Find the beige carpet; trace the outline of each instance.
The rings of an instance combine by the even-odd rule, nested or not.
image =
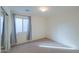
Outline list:
[[[43,40],[39,40],[34,42],[28,43],[21,45],[13,47],[12,48],[10,51],[7,52],[12,53],[72,53],[79,52],[78,50],[75,50],[60,44],[56,42],[50,41],[52,40],[46,40],[48,39],[45,40],[44,38]]]

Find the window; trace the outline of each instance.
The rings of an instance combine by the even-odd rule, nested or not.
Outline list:
[[[23,19],[23,32],[27,32],[28,30],[28,19]]]
[[[22,32],[22,19],[18,18],[16,18],[16,33],[21,32]]]
[[[0,16],[0,31],[2,35],[3,23],[3,18],[4,17]]]
[[[28,30],[28,21],[29,23],[28,17],[24,18],[25,17],[17,17],[15,18],[16,28],[16,33],[23,32],[27,32]]]

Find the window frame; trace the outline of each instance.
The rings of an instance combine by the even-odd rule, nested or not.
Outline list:
[[[22,27],[21,27],[22,29],[21,29],[22,31],[21,32],[28,32],[28,26],[29,26],[29,17],[28,16],[22,16],[20,17],[20,16],[15,16],[15,24],[16,24],[16,18],[20,18],[22,20]],[[28,20],[27,30],[26,31],[24,30],[24,22],[25,20]],[[16,29],[16,33],[18,33]],[[15,26],[17,26],[15,25]],[[16,27],[17,28],[17,27]]]

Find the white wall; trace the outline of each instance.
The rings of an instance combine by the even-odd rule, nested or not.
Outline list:
[[[77,48],[79,48],[79,13],[78,12],[76,13],[66,13],[58,15],[53,16],[48,18],[48,36],[49,38],[58,42],[62,44],[66,45],[70,47]]]
[[[46,37],[46,19],[44,17],[36,16],[32,16],[31,20],[32,18],[31,24],[32,22],[32,40],[35,40]]]

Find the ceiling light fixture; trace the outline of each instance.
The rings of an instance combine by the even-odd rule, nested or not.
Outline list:
[[[46,12],[48,9],[48,7],[41,7],[39,8],[42,12]]]

